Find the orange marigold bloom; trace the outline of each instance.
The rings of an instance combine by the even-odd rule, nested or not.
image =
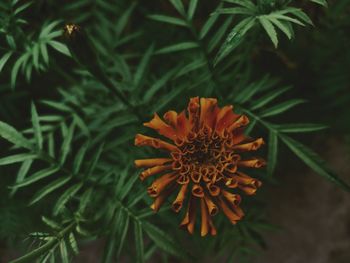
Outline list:
[[[247,116],[235,114],[232,106],[218,107],[216,98],[200,98],[196,97],[190,99],[187,110],[187,117],[185,111],[179,114],[174,111],[169,111],[164,114],[163,121],[156,113],[150,122],[144,123],[146,127],[152,128],[172,142],[137,134],[135,138],[135,146],[149,146],[167,151],[168,157],[151,159],[135,160],[135,166],[146,169],[140,174],[141,180],[161,174],[158,178],[156,178],[148,189],[148,194],[155,199],[150,208],[157,212],[168,196],[178,188],[177,196],[172,204],[172,208],[175,212],[179,212],[183,206],[186,198],[189,198],[185,216],[180,226],[186,229],[192,234],[194,230],[197,207],[201,215],[201,236],[209,234],[216,235],[216,231],[211,218],[220,210],[225,214],[232,224],[235,224],[245,215],[239,206],[242,197],[236,193],[230,193],[231,189],[237,189],[248,195],[255,194],[257,188],[261,186],[261,182],[241,172],[239,168],[259,168],[265,165],[265,161],[259,158],[241,159],[241,153],[258,150],[264,143],[262,137],[254,140],[244,135],[244,128],[249,122]]]

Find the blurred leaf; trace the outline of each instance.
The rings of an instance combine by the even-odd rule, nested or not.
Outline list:
[[[27,148],[28,149],[32,149],[33,147],[29,140],[28,140],[20,133],[14,128],[11,126],[5,123],[0,121],[0,137],[1,137],[6,140],[19,147]]]
[[[32,205],[34,204],[55,190],[62,186],[70,180],[72,178],[69,176],[64,176],[66,177],[59,178],[42,188],[41,190],[37,192],[31,200],[29,204]]]
[[[318,174],[323,177],[337,185],[346,191],[350,192],[350,186],[340,179],[331,171],[326,167],[325,163],[317,154],[307,147],[291,138],[284,135],[279,135],[280,138],[294,154],[298,156],[303,162]]]

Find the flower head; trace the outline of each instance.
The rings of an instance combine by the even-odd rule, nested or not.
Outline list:
[[[254,194],[261,185],[260,181],[250,177],[241,171],[241,168],[259,168],[265,165],[265,161],[259,158],[242,159],[242,155],[247,152],[257,150],[264,142],[262,137],[254,140],[244,135],[244,128],[249,122],[247,116],[235,114],[232,106],[218,107],[216,98],[190,98],[186,115],[185,110],[179,114],[174,111],[169,111],[164,114],[163,121],[156,113],[152,120],[144,125],[155,130],[168,140],[163,140],[139,134],[135,136],[135,146],[149,146],[166,151],[167,155],[161,158],[136,160],[135,166],[146,169],[140,174],[141,181],[151,177],[156,178],[148,189],[148,194],[155,199],[151,207],[156,212],[171,193],[177,190],[177,195],[172,204],[172,209],[176,212],[180,212],[187,198],[187,208],[185,216],[180,225],[192,234],[194,230],[197,207],[201,215],[201,235],[204,236],[208,234],[215,235],[216,231],[211,218],[220,210],[225,214],[232,224],[236,224],[244,215],[239,206],[241,199],[240,192],[250,195]],[[231,190],[237,190],[234,194]]]

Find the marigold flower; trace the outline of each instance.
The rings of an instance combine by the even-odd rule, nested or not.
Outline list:
[[[135,136],[135,146],[149,146],[168,152],[166,157],[151,159],[135,160],[136,167],[145,169],[140,175],[141,180],[160,174],[147,190],[149,195],[155,199],[151,207],[154,211],[158,211],[166,199],[178,188],[176,197],[172,204],[172,209],[179,213],[188,197],[188,203],[184,218],[180,226],[186,229],[193,235],[196,217],[196,210],[200,210],[201,218],[201,236],[209,234],[216,235],[216,231],[211,218],[221,210],[232,224],[236,224],[245,215],[240,207],[241,197],[238,193],[232,193],[231,188],[252,196],[261,185],[260,181],[249,176],[242,172],[240,168],[259,168],[265,165],[265,161],[259,158],[242,159],[242,153],[258,150],[264,143],[262,137],[254,140],[244,135],[244,128],[249,122],[247,116],[235,114],[232,106],[218,107],[216,98],[191,98],[187,110],[187,117],[185,111],[179,114],[174,111],[169,111],[164,114],[163,121],[156,113],[150,122],[144,123],[144,126],[154,129],[161,135],[167,138],[170,142],[140,134]]]

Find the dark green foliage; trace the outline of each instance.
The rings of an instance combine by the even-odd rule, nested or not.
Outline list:
[[[197,235],[189,236],[177,227],[182,217],[170,211],[168,202],[156,215],[149,207],[151,201],[146,192],[147,183],[138,180],[138,173],[133,166],[133,160],[149,156],[149,149],[137,149],[132,145],[135,134],[142,131],[142,122],[150,118],[154,112],[163,113],[169,109],[182,110],[193,96],[217,97],[220,105],[233,104],[237,112],[243,112],[250,117],[250,125],[245,133],[264,137],[266,142],[265,155],[268,162],[267,169],[256,174],[266,183],[279,179],[273,176],[280,160],[287,157],[281,149],[282,145],[319,175],[347,191],[350,189],[305,142],[311,132],[322,133],[326,128],[336,126],[342,132],[349,127],[348,113],[343,107],[349,103],[349,50],[349,5],[347,0],[331,1],[328,8],[325,0],[296,1],[292,0],[238,0],[212,1],[184,0],[154,1],[88,1],[33,1],[7,0],[0,3],[0,145],[1,199],[9,202],[0,202],[0,238],[10,246],[18,248],[23,256],[11,262],[74,262],[84,241],[103,240],[104,246],[100,262],[149,262],[162,261],[197,262],[209,257],[218,262],[248,262],[256,252],[256,246],[267,248],[263,234],[276,228],[266,221],[263,193],[242,202],[247,216],[236,226],[231,226],[222,215],[215,216],[218,236],[203,239]],[[65,22],[79,23],[82,31],[70,38],[62,35]],[[25,249],[21,242],[28,235],[32,245]],[[314,105],[326,105],[316,113],[310,109]],[[301,70],[295,73],[295,62]],[[301,79],[292,74],[304,74]],[[334,120],[334,111],[340,119]],[[29,216],[22,220],[24,214]]]

